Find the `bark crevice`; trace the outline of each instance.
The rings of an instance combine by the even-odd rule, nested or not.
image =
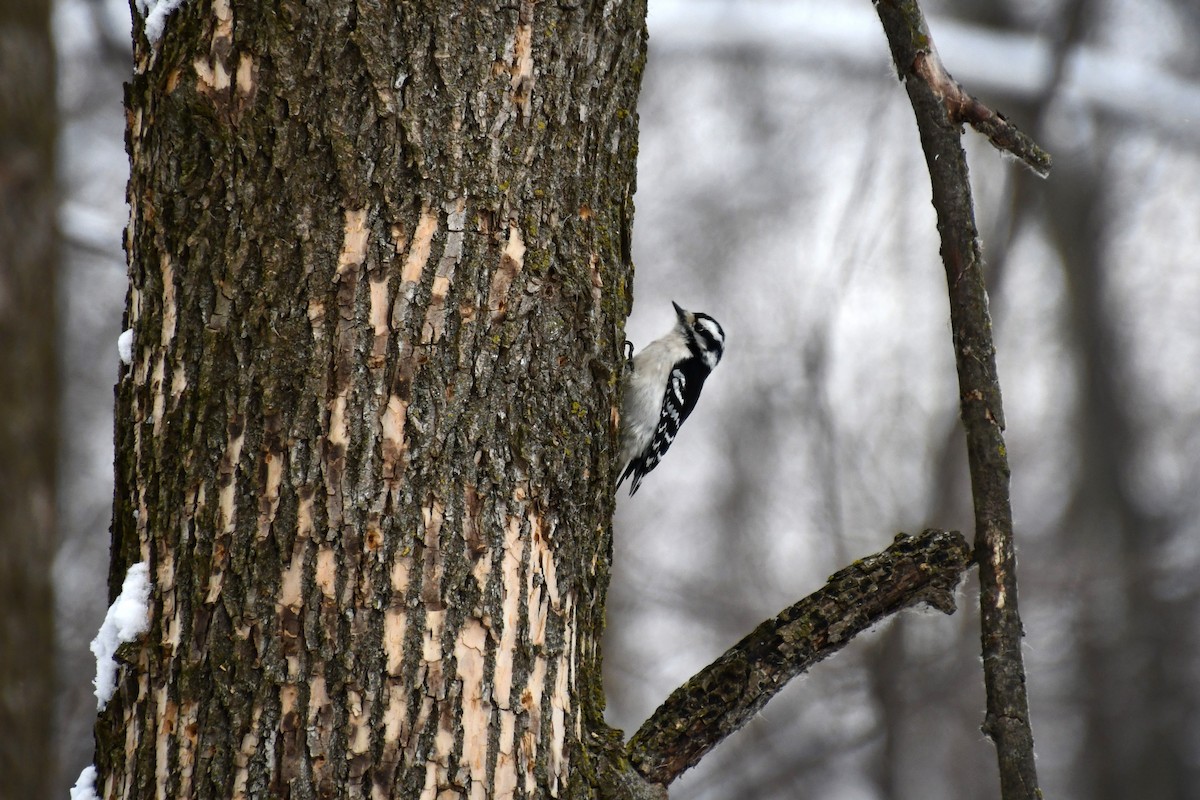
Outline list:
[[[144,559],[155,573],[154,626],[97,729],[99,774],[114,796],[151,797],[157,783],[174,797],[420,797],[595,794],[586,732],[603,714],[598,647],[610,558],[616,374],[633,265],[607,232],[630,225],[637,117],[598,112],[604,102],[634,109],[645,52],[644,4],[543,4],[447,11],[433,0],[388,10],[338,2],[259,8],[215,0],[178,9],[154,48],[136,31],[135,73],[127,95],[131,166],[127,325],[136,331],[135,362],[119,383],[113,575]]]

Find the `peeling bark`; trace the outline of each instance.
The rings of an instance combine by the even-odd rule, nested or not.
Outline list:
[[[645,52],[644,3],[521,4],[503,10],[425,1],[387,8],[332,2],[259,8],[214,0],[180,7],[156,48],[137,33],[134,79],[128,91],[130,285],[125,323],[135,331],[135,358],[118,383],[117,469],[111,576],[146,558],[155,577],[151,633],[125,651],[118,692],[97,724],[99,785],[106,797],[489,798],[593,796],[604,725],[598,649],[609,568],[617,373],[633,268],[623,247],[631,217],[637,130],[635,103]]]

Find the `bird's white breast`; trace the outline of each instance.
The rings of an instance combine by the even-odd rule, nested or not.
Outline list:
[[[627,463],[641,452],[653,437],[661,411],[664,393],[670,372],[676,363],[688,357],[689,351],[685,341],[681,335],[669,335],[651,343],[635,356],[633,369],[626,378],[622,407],[622,434],[621,439],[623,463]]]

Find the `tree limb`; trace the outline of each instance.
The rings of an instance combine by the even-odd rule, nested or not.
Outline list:
[[[629,761],[646,780],[665,786],[696,763],[716,745],[747,722],[793,678],[840,649],[858,633],[901,609],[923,603],[949,614],[955,610],[953,592],[971,561],[971,550],[960,533],[928,529],[915,538],[902,534],[885,551],[862,559],[833,575],[823,588],[767,621],[674,692],[653,714],[628,743]]]
[[[900,78],[908,85],[916,81],[942,105],[950,122],[956,125],[967,123],[986,136],[994,146],[1015,156],[1041,177],[1047,177],[1052,163],[1049,154],[1005,117],[968,93],[945,69],[916,0],[875,0],[875,6],[883,24]],[[898,38],[903,40],[902,46],[897,43]]]
[[[931,179],[933,204],[937,213],[942,255],[947,277],[954,344],[960,389],[960,411],[966,434],[976,522],[975,552],[980,569],[981,632],[987,709],[983,730],[996,744],[1003,800],[1039,797],[1020,641],[1023,633],[1017,605],[1017,588],[1009,482],[1010,474],[1003,434],[1004,420],[987,297],[967,166],[958,122],[962,114],[947,103],[946,89],[927,80],[936,56],[926,23],[915,0],[878,0],[875,4],[896,65],[912,103]]]
[[[1051,156],[1006,118],[966,92],[961,85],[948,74],[935,49],[930,45],[930,50],[917,52],[912,62],[911,74],[920,78],[941,100],[951,121],[955,123],[967,123],[986,136],[995,147],[1016,156],[1041,177],[1047,177],[1051,166]]]

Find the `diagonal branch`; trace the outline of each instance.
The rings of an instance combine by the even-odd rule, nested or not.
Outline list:
[[[648,781],[665,786],[697,762],[727,736],[740,728],[793,678],[843,647],[853,636],[903,608],[923,603],[949,614],[955,610],[953,592],[971,561],[971,550],[960,533],[929,529],[916,537],[901,535],[883,552],[864,558],[833,575],[823,588],[767,621],[674,692],[652,715],[628,743],[630,763]]]
[[[955,123],[967,123],[986,136],[996,148],[1010,153],[1022,161],[1039,176],[1045,177],[1050,173],[1051,156],[1005,117],[968,93],[945,69],[930,39],[927,51],[918,50],[912,60],[911,75],[920,78],[941,101],[951,121]]]
[[[960,414],[965,429],[976,521],[975,550],[980,569],[981,634],[987,709],[983,730],[996,744],[1003,800],[1030,800],[1039,796],[1021,648],[1022,627],[1017,605],[1017,587],[1007,453],[1003,435],[1004,421],[980,247],[960,126],[942,91],[927,81],[920,66],[934,49],[927,27],[915,0],[877,0],[876,7],[891,49],[892,55],[913,107],[930,176],[948,285],[953,337],[960,390]]]

